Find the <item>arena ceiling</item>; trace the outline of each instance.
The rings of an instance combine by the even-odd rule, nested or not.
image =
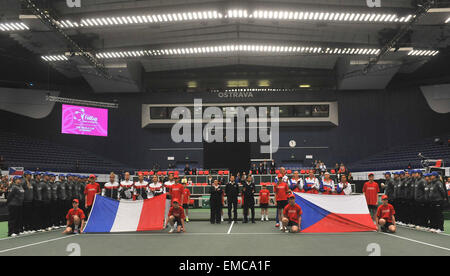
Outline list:
[[[424,11],[420,11],[430,1],[392,0],[380,0],[381,7],[368,8],[366,0],[285,0],[281,1],[145,0],[128,1],[112,0],[81,0],[81,8],[69,8],[65,0],[0,0],[0,41],[7,39],[13,40],[32,53],[43,63],[48,64],[69,78],[83,77],[96,92],[140,92],[156,89],[233,89],[228,80],[247,80],[247,83],[237,82],[240,89],[251,88],[272,88],[295,89],[306,84],[312,87],[344,89],[365,89],[384,88],[397,73],[413,73],[427,63],[448,55],[450,40],[450,1],[435,1]]]

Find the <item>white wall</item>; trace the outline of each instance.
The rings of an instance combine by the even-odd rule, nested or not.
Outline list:
[[[0,110],[3,110],[15,113],[21,115],[36,119],[41,119],[47,117],[53,109],[55,103],[53,102],[46,101],[47,94],[54,96],[59,96],[60,92],[58,91],[51,91],[28,89],[0,88]]]
[[[450,84],[446,84],[442,85],[422,86],[420,88],[429,105],[431,109],[438,113],[442,113],[442,114],[450,112]]]

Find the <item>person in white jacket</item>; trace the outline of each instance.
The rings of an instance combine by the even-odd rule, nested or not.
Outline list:
[[[134,184],[132,180],[130,180],[130,174],[131,173],[127,172],[125,174],[125,179],[122,181],[121,181],[119,189],[119,195],[121,199],[132,199],[133,185]]]
[[[138,181],[134,183],[133,187],[133,191],[134,195],[137,200],[147,199],[148,198],[147,193],[148,195],[148,182],[144,180],[144,176],[141,172],[138,177],[139,177]]]
[[[120,186],[118,182],[115,180],[116,176],[112,171],[111,173],[109,182],[105,183],[105,184],[102,190],[102,196],[107,197],[113,199],[119,200],[120,199],[119,190]]]
[[[348,182],[346,174],[341,176],[341,181],[337,184],[336,189],[337,194],[342,195],[348,195],[352,194],[352,188],[350,183]]]
[[[165,193],[165,188],[161,182],[159,180],[157,175],[153,176],[152,181],[149,185],[149,193],[148,197],[151,198],[161,195]]]

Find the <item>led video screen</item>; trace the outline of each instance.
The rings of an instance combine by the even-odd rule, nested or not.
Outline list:
[[[108,110],[106,109],[80,106],[66,105],[62,105],[62,128],[61,132],[64,134],[85,135],[92,136],[100,136],[104,137],[108,136]]]

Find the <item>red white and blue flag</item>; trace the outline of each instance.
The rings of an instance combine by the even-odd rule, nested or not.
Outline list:
[[[166,194],[149,199],[136,201],[123,200],[119,201],[98,195],[96,195],[93,207],[84,230],[85,233],[98,233],[121,232],[151,231],[156,230],[162,230],[164,226],[166,203]]]
[[[296,198],[296,203],[301,207],[303,212],[302,216],[301,225],[302,232],[307,233],[328,233],[351,232],[355,232],[376,231],[377,229],[370,215],[364,195],[336,196],[338,195],[322,195],[302,193],[294,193]]]
[[[22,176],[24,173],[24,168],[22,167],[10,167],[9,170],[9,175],[12,176],[16,176],[18,175]]]

